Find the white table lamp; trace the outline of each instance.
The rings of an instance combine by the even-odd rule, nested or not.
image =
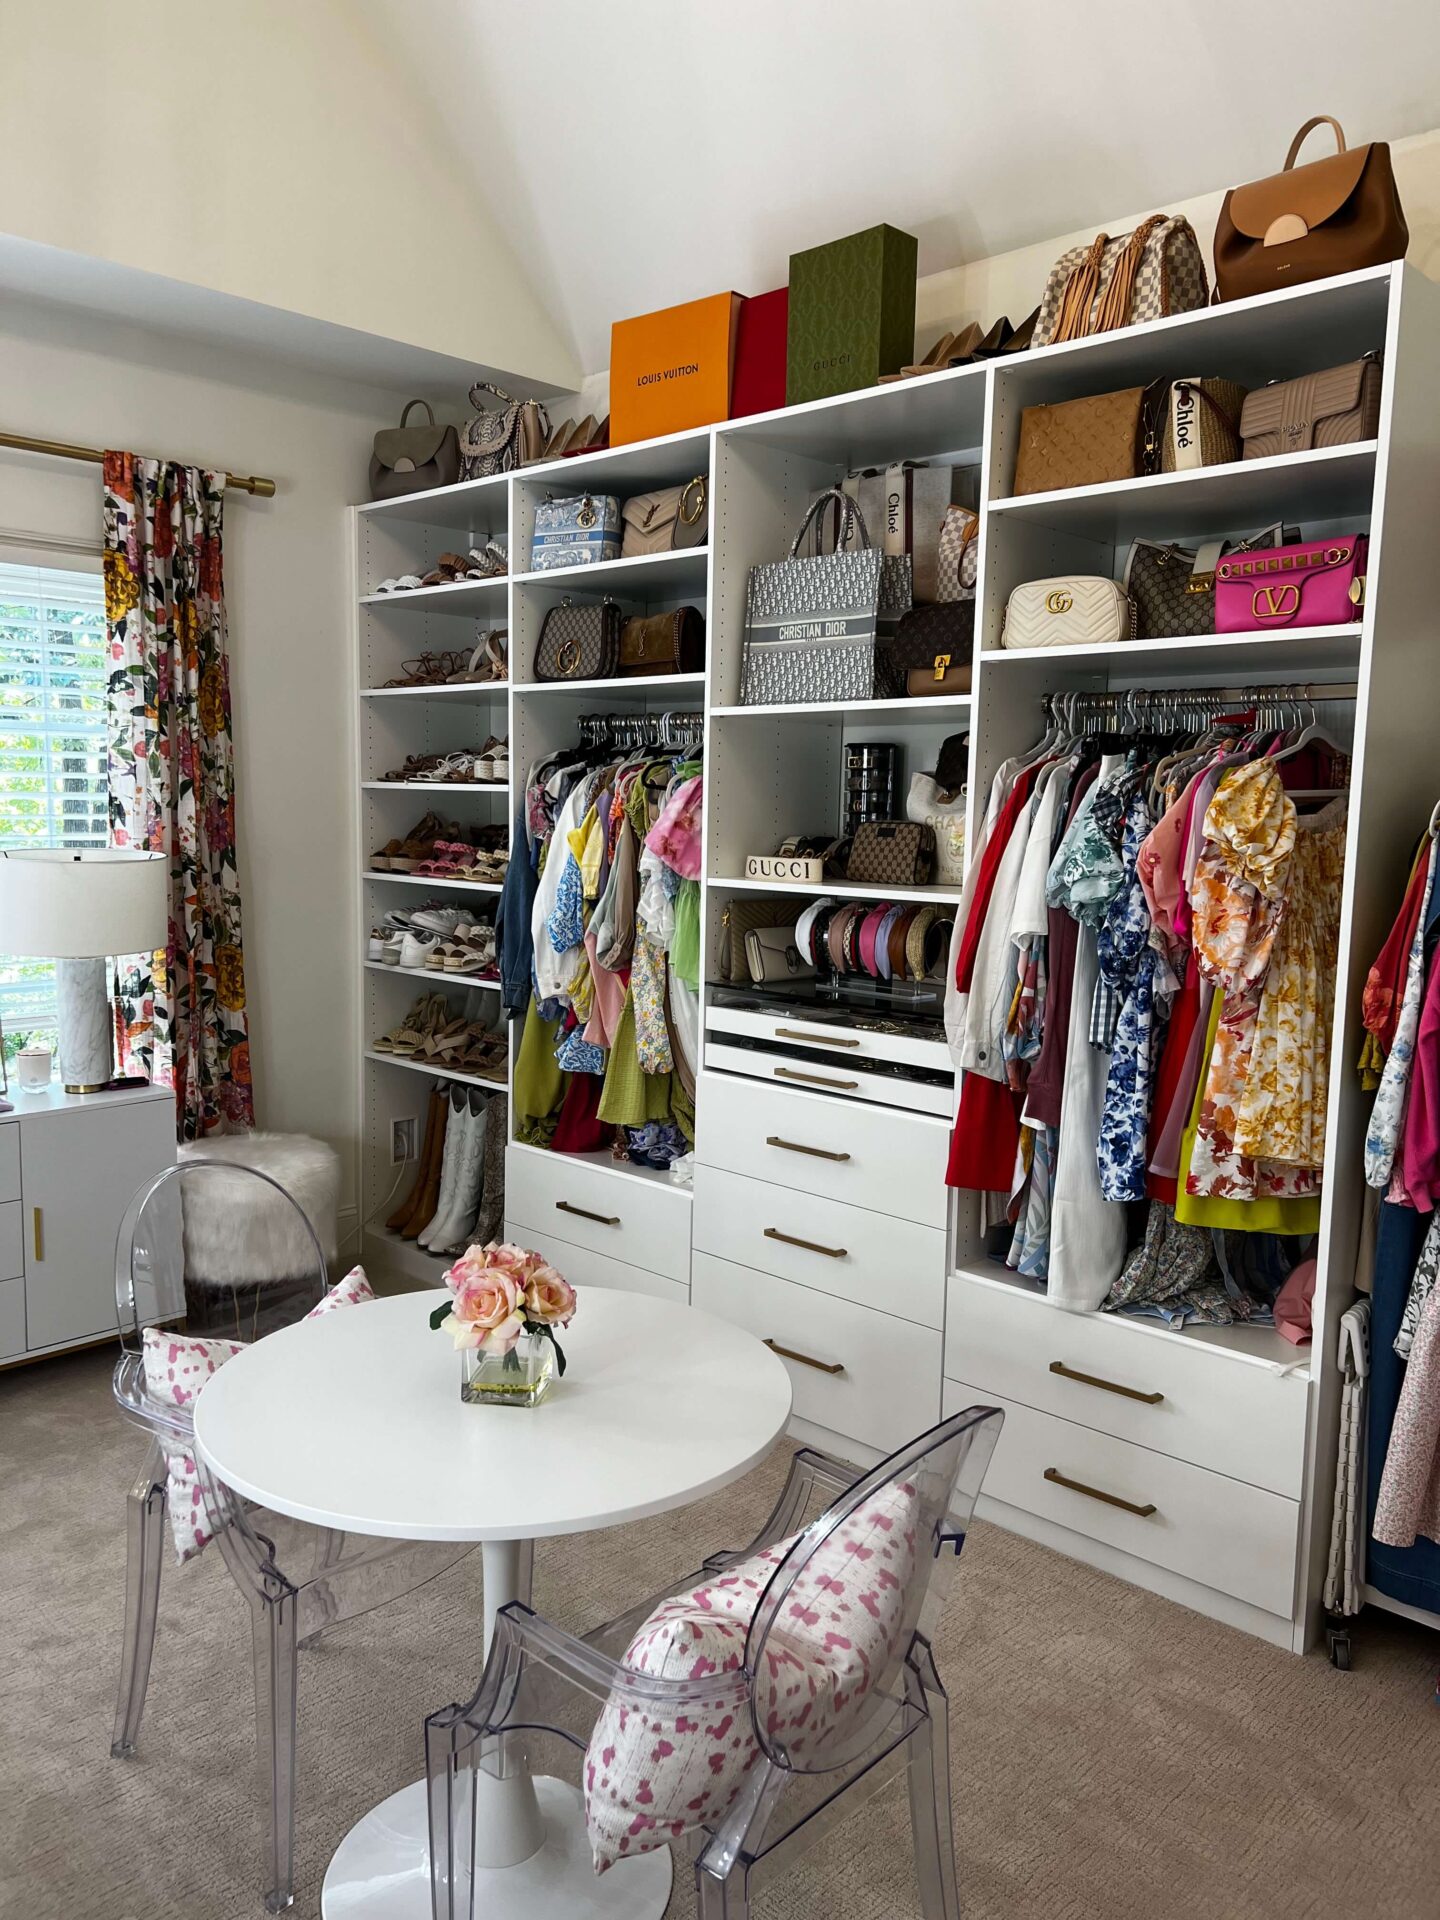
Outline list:
[[[49,958],[56,962],[60,1071],[67,1093],[96,1092],[113,1075],[112,1008],[105,956],[150,952],[165,943],[168,927],[169,893],[168,861],[161,855],[115,850],[82,852],[60,849],[0,851],[0,951],[14,955]]]

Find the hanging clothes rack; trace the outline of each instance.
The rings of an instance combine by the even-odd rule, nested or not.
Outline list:
[[[697,711],[670,710],[660,714],[613,713],[580,715],[576,728],[583,745],[589,748],[613,747],[626,752],[641,750],[670,751],[698,749],[703,740],[703,714]]]
[[[1077,720],[1104,719],[1135,724],[1160,717],[1203,721],[1241,700],[1252,706],[1261,707],[1355,700],[1359,685],[1351,683],[1291,683],[1190,688],[1138,688],[1116,691],[1066,690],[1043,695],[1040,703],[1051,721],[1072,723]]]

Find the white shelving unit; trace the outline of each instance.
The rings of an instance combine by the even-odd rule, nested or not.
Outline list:
[[[1351,1297],[1367,1101],[1353,1072],[1360,990],[1428,807],[1440,699],[1433,667],[1430,504],[1440,417],[1440,293],[1411,270],[1377,269],[1135,328],[356,511],[362,860],[412,809],[507,805],[500,792],[379,784],[409,751],[473,744],[476,728],[509,733],[515,793],[537,755],[571,741],[584,712],[706,707],[706,804],[701,954],[714,979],[730,900],[773,890],[742,878],[745,858],[794,832],[835,830],[847,742],[897,741],[908,773],[930,764],[947,735],[969,730],[972,813],[999,763],[1037,737],[1043,697],[1058,691],[1308,683],[1326,716],[1353,727],[1354,773],[1338,969],[1314,1344],[1297,1350],[1262,1328],[1171,1329],[1117,1316],[1068,1315],[984,1257],[974,1207],[944,1188],[954,1076],[943,1044],[875,1039],[797,1010],[789,1059],[766,1057],[776,1019],[706,1003],[694,1199],[659,1176],[511,1145],[506,1212],[514,1232],[562,1258],[574,1278],[688,1296],[790,1350],[799,1428],[863,1459],[907,1437],[943,1408],[982,1397],[1010,1410],[982,1509],[1009,1526],[1280,1644],[1302,1649],[1315,1633],[1331,1502],[1338,1386],[1332,1361],[1337,1318]],[[810,495],[852,467],[924,458],[977,469],[982,530],[972,695],[788,708],[739,704],[748,570],[783,555]],[[1371,538],[1366,607],[1353,626],[1018,653],[1000,647],[1003,607],[1017,583],[1068,571],[1118,576],[1129,541],[1242,534],[1283,518],[1313,537],[1364,530]],[[1253,386],[1336,365],[1370,351],[1384,357],[1381,428],[1373,442],[1060,493],[1012,495],[1016,439],[1023,408],[1204,369]],[[365,694],[420,648],[455,646],[462,592],[373,598],[374,584],[487,532],[528,555],[536,502],[548,492],[642,492],[710,474],[710,545],[690,553],[513,577],[505,592],[515,684],[387,699]],[[704,601],[708,656],[705,676],[536,686],[528,677],[543,613],[562,598],[610,595],[639,611]],[[388,1122],[414,1106],[415,1069],[366,1057],[366,1205],[389,1187]],[[957,889],[837,886],[773,891],[953,904]],[[364,1048],[409,991],[366,967]],[[1156,1511],[1143,1515],[1072,1492],[1069,1478]],[[366,916],[394,878],[365,876]],[[893,1077],[897,1046],[924,1082]]]

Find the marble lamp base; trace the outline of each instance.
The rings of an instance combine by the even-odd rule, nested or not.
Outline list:
[[[100,1091],[113,1077],[113,1014],[107,979],[108,967],[105,958],[68,958],[55,961],[57,998],[59,1067],[62,1083],[69,1094]]]

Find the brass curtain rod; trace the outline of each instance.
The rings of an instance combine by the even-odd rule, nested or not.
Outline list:
[[[93,464],[104,464],[105,451],[81,445],[0,432],[0,446],[41,453],[57,457],[83,461]],[[228,489],[241,490],[255,497],[273,497],[276,491],[274,479],[256,475],[243,476],[225,472],[225,484]]]

